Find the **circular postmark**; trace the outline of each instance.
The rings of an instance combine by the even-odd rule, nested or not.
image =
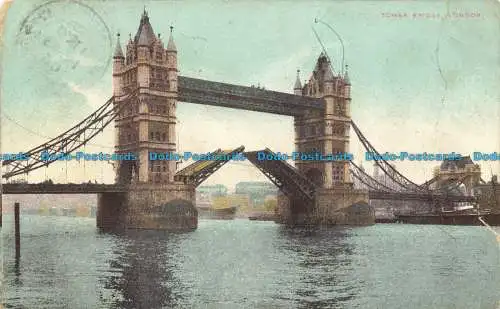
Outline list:
[[[87,84],[97,82],[107,71],[112,61],[113,37],[103,18],[91,7],[81,2],[73,0],[52,0],[37,6],[22,20],[16,38],[16,44],[19,49],[18,56],[24,56],[30,63],[30,69],[39,71],[43,74],[48,74],[77,83]]]

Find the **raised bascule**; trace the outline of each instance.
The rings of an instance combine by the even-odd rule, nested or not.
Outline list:
[[[113,58],[113,97],[94,113],[77,125],[59,136],[27,152],[29,161],[4,161],[2,165],[9,165],[10,169],[2,178],[8,178],[47,166],[53,162],[41,160],[39,155],[43,150],[52,153],[69,153],[79,148],[113,122],[116,128],[115,152],[120,154],[135,153],[137,160],[117,161],[115,185],[94,184],[71,185],[67,184],[4,184],[3,193],[98,193],[97,226],[103,228],[186,229],[196,228],[195,188],[228,161],[198,161],[178,171],[176,161],[150,160],[150,153],[176,153],[176,106],[180,102],[211,105],[277,114],[294,117],[296,152],[332,154],[349,152],[350,128],[354,130],[368,152],[377,152],[350,118],[351,86],[346,67],[344,75],[334,73],[330,58],[321,52],[309,81],[302,86],[298,72],[293,94],[272,91],[257,87],[248,87],[178,76],[177,51],[171,30],[166,47],[160,35],[155,35],[147,14],[144,10],[137,32],[122,49],[119,34]],[[280,189],[278,205],[280,222],[293,225],[305,224],[320,225],[347,224],[361,225],[374,224],[374,210],[369,205],[369,199],[387,199],[435,201],[472,201],[475,197],[452,192],[445,188],[430,189],[428,184],[418,185],[410,181],[385,161],[376,161],[380,168],[398,185],[398,189],[386,187],[349,161],[296,161],[294,167],[285,161],[258,160],[256,151],[244,152],[244,146],[232,149],[217,149],[213,154],[233,155],[242,153]],[[354,188],[352,177],[366,185],[364,190]],[[272,149],[260,150],[272,154]]]

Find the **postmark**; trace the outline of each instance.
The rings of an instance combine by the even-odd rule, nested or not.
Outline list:
[[[19,55],[23,55],[31,61],[35,61],[37,69],[43,70],[48,74],[56,74],[62,78],[69,76],[75,79],[74,82],[85,81],[97,81],[107,72],[112,60],[113,37],[104,19],[90,6],[80,1],[68,0],[52,0],[37,6],[24,18],[19,26],[16,38],[16,44]]]

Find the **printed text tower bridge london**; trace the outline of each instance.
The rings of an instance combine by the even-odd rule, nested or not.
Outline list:
[[[186,200],[194,203],[196,187],[222,166],[227,161],[198,161],[178,171],[175,161],[149,161],[149,152],[176,152],[176,107],[179,102],[184,102],[218,106],[290,116],[294,117],[296,152],[349,153],[349,133],[351,126],[367,151],[378,153],[350,118],[351,86],[347,71],[342,76],[334,73],[329,57],[321,52],[309,81],[302,86],[298,72],[293,94],[271,91],[258,87],[248,87],[178,76],[177,51],[171,31],[166,47],[160,35],[155,35],[146,11],[143,12],[136,35],[130,38],[122,50],[119,35],[113,57],[113,96],[100,108],[74,127],[57,137],[29,151],[29,161],[4,161],[2,165],[9,165],[10,171],[2,176],[8,178],[46,166],[53,162],[42,161],[39,154],[44,151],[51,153],[69,153],[81,147],[111,123],[115,124],[117,153],[137,153],[137,161],[117,161],[116,174],[117,180],[115,185],[93,184],[72,185],[68,184],[4,184],[3,193],[98,193],[97,225],[101,227],[117,227],[162,229],[165,225],[158,218],[162,216],[161,205],[171,201]],[[446,201],[473,201],[473,196],[461,194],[457,189],[461,183],[471,183],[466,178],[454,179],[436,189],[429,189],[436,177],[421,185],[417,185],[398,172],[393,166],[384,161],[375,162],[382,171],[391,178],[395,186],[388,187],[367,174],[353,162],[296,161],[296,168],[283,161],[257,161],[257,150],[243,154],[280,189],[279,211],[282,222],[294,224],[308,223],[317,224],[368,224],[374,221],[372,208],[363,206],[370,199],[431,201],[435,203]],[[217,150],[213,154],[236,154],[245,151],[242,146],[235,149]],[[361,183],[369,190],[354,189],[352,178]],[[271,149],[260,150],[272,154]]]

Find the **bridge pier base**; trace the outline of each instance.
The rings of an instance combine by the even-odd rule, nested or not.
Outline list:
[[[194,206],[195,202],[195,188],[188,185],[171,183],[172,184],[141,184],[131,185],[127,193],[101,193],[98,198],[97,221],[97,227],[107,230],[126,229],[176,230],[174,231],[187,230],[193,230],[197,228],[197,212]]]
[[[123,193],[98,193],[97,205],[96,220],[97,227],[102,229],[109,230],[120,228],[125,220],[125,216],[124,207],[127,202],[127,193]]]
[[[368,192],[363,190],[359,190],[348,187],[339,187],[341,186],[330,189],[319,189],[315,195],[315,200],[309,212],[299,210],[306,207],[298,207],[297,202],[280,193],[278,197],[278,207],[279,223],[291,225],[307,225],[322,226],[345,225],[359,225],[359,226],[375,224],[375,213],[373,207],[369,206]]]

